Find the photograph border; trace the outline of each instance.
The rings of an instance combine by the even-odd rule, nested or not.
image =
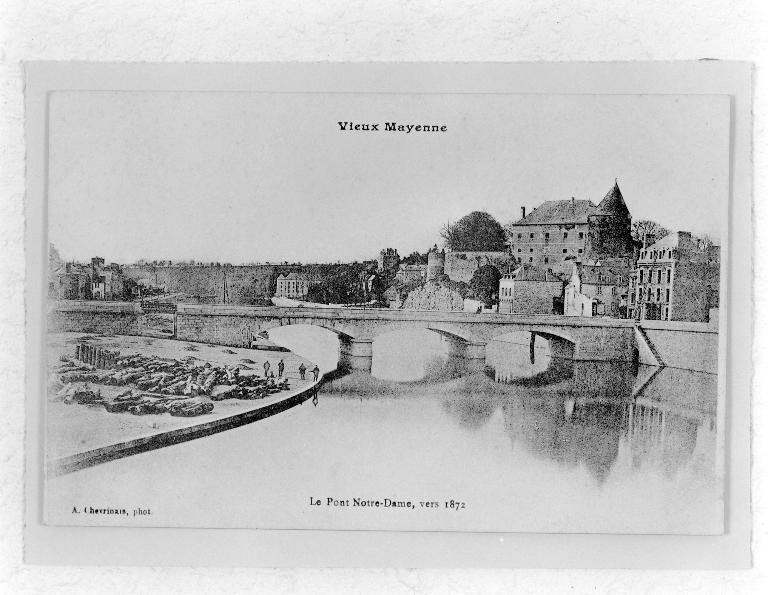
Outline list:
[[[33,563],[84,564],[246,566],[368,566],[720,568],[750,566],[750,407],[752,312],[752,272],[751,67],[747,63],[698,62],[489,64],[110,64],[30,63],[26,65],[27,201],[27,286],[26,290],[27,380],[25,561]],[[196,91],[422,93],[595,94],[710,94],[731,96],[731,162],[728,242],[723,244],[727,288],[720,314],[720,390],[726,392],[717,417],[724,420],[725,516],[727,529],[724,536],[443,533],[357,531],[172,529],[49,527],[42,524],[43,456],[43,377],[46,309],[44,275],[47,250],[47,110],[49,93],[57,90]],[[743,395],[742,399],[727,399],[727,395]]]

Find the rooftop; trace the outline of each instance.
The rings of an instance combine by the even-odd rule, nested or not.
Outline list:
[[[531,281],[554,282],[562,282],[563,280],[562,276],[542,267],[531,265],[523,265],[514,271],[514,279],[518,281]]]
[[[558,224],[570,224],[587,223],[590,216],[595,215],[628,215],[628,211],[621,192],[616,181],[614,185],[604,197],[598,205],[594,205],[590,200],[574,199],[546,201],[532,211],[525,217],[514,222],[513,225],[541,224],[551,223]]]
[[[294,272],[291,272],[287,274],[281,274],[277,279],[288,280],[306,280],[307,275]]]
[[[579,223],[587,223],[589,215],[594,214],[597,208],[590,200],[577,200],[573,198],[568,200],[546,201],[536,208],[524,218],[515,222],[514,225],[518,225],[552,223],[566,223],[570,224]]]

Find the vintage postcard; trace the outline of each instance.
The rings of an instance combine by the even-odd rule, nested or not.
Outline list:
[[[47,94],[44,382],[42,431],[43,519],[50,526],[721,535],[725,529],[725,364],[732,111],[730,97],[721,94],[380,92],[349,89],[161,90],[61,88]]]

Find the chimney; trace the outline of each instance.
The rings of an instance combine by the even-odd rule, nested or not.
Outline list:
[[[656,242],[656,238],[655,234],[654,234],[646,232],[643,235],[643,248],[646,248]]]
[[[527,207],[523,206],[521,208],[521,218],[525,218],[526,214],[526,208]]]

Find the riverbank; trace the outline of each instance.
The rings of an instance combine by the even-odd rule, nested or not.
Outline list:
[[[300,379],[298,369],[301,363],[310,368],[315,364],[291,352],[269,352],[155,338],[114,335],[87,335],[83,333],[56,333],[48,336],[49,367],[52,371],[59,363],[59,356],[72,355],[76,344],[84,342],[97,347],[118,351],[123,355],[140,354],[179,360],[189,358],[201,365],[208,363],[215,366],[237,366],[245,376],[263,371],[263,362],[268,360],[273,371],[280,360],[284,361],[291,389],[256,400],[229,399],[215,402],[213,411],[197,417],[175,417],[167,414],[133,415],[129,413],[109,413],[103,406],[68,403],[50,387],[46,403],[46,469],[50,477],[139,452],[163,447],[222,431],[271,416],[299,404],[314,394],[319,383]],[[125,386],[91,385],[108,399],[125,390]]]

